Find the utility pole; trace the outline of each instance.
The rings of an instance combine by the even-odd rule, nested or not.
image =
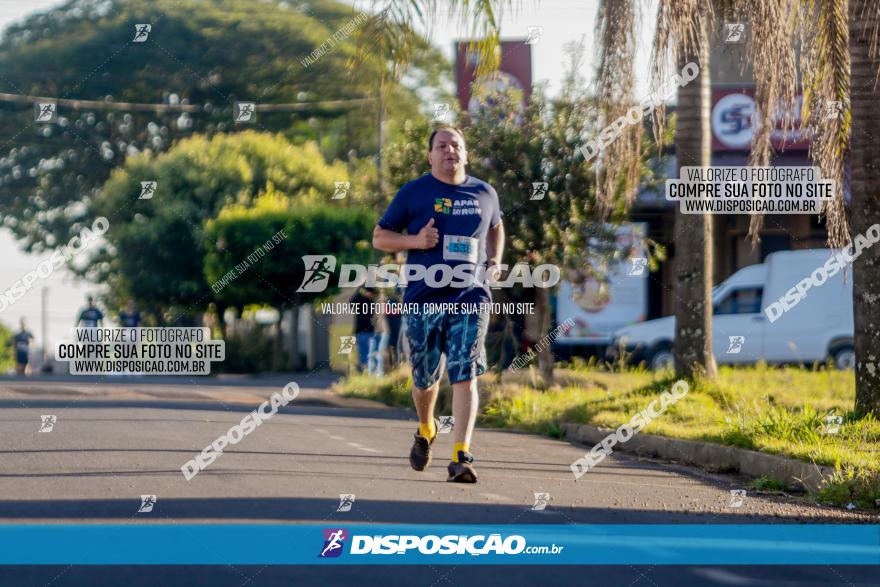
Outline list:
[[[384,84],[382,81],[379,88],[378,109],[378,138],[377,143],[378,151],[377,155],[379,187],[383,196],[388,193],[386,178],[385,163],[384,164],[383,152],[385,141],[384,132],[385,134],[385,107]]]
[[[47,354],[48,340],[48,299],[49,287],[44,286],[41,291],[41,337],[42,357],[41,368],[45,369],[47,362],[48,352]]]

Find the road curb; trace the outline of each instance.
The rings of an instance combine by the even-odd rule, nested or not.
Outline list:
[[[834,472],[833,468],[770,454],[706,442],[671,438],[637,433],[626,442],[616,444],[612,450],[636,454],[640,456],[683,462],[701,467],[714,472],[735,472],[755,477],[766,476],[784,481],[789,488],[805,489],[814,493],[820,489],[823,479],[828,477]],[[593,446],[616,430],[587,424],[563,423],[562,428],[565,438]]]

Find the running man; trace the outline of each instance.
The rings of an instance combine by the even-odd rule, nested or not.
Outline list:
[[[466,174],[467,154],[463,133],[454,127],[442,127],[433,131],[428,140],[428,160],[432,171],[402,187],[374,229],[373,247],[386,252],[408,251],[407,264],[427,267],[473,265],[474,271],[485,266],[488,279],[497,279],[504,246],[504,232],[497,193],[489,184]],[[412,394],[419,418],[419,426],[410,455],[411,466],[418,471],[426,470],[431,461],[431,446],[438,432],[434,412],[444,358],[453,390],[454,446],[448,481],[470,483],[477,482],[470,446],[478,405],[477,377],[486,371],[485,342],[489,313],[422,312],[405,315],[414,385]],[[409,279],[404,298],[404,304],[466,303],[478,304],[491,302],[488,285],[470,284],[466,287],[431,287],[421,279]]]
[[[126,302],[125,308],[119,312],[118,319],[120,327],[127,328],[136,328],[140,326],[141,320],[140,314],[135,305],[134,300],[130,299]]]
[[[34,337],[27,329],[25,318],[20,318],[20,331],[13,336],[13,345],[15,349],[16,369],[16,373],[22,376],[27,374],[27,369],[29,361],[29,346]]]
[[[101,327],[103,323],[103,313],[96,307],[93,295],[87,295],[87,307],[80,312],[75,325],[77,327],[83,327],[90,328]]]

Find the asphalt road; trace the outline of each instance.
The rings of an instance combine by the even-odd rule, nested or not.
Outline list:
[[[390,409],[368,401],[339,398],[327,391],[328,376],[296,377],[304,391],[296,400],[187,482],[179,468],[284,384],[286,378],[198,382],[117,378],[91,382],[0,380],[0,523],[108,522],[113,523],[433,523],[550,524],[601,523],[878,523],[877,517],[812,505],[802,498],[748,493],[741,506],[731,507],[731,489],[743,488],[743,480],[673,464],[642,460],[615,454],[576,482],[568,467],[586,447],[527,434],[478,429],[472,447],[481,481],[475,485],[446,484],[446,466],[452,449],[452,434],[441,435],[435,445],[435,461],[426,473],[412,472],[406,460],[416,422],[412,412]],[[553,568],[552,575],[525,568],[510,569],[505,584],[568,584],[586,576],[599,585],[832,585],[880,585],[878,569],[818,566],[795,569],[780,567],[629,567]],[[190,567],[182,580],[177,568],[18,568],[0,569],[0,584],[72,585],[103,582],[103,577],[131,584],[287,584],[295,580],[328,582],[327,570],[278,567]],[[367,583],[440,585],[494,582],[505,576],[503,568],[388,568],[386,577],[372,566]],[[334,580],[362,584],[366,575],[351,567],[334,571]],[[142,494],[158,496],[152,513],[138,513]],[[532,511],[536,491],[551,494],[545,511]],[[355,494],[351,512],[337,512],[341,494]],[[52,432],[39,432],[43,414],[57,417]]]

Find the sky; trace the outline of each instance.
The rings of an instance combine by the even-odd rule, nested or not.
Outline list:
[[[547,81],[550,94],[559,89],[566,65],[565,45],[585,37],[588,57],[596,54],[592,43],[598,0],[516,0],[512,3],[519,6],[516,12],[501,16],[502,38],[527,38],[529,27],[543,27],[540,41],[532,46],[533,82]],[[98,291],[95,285],[75,280],[70,273],[62,269],[54,272],[48,279],[38,281],[32,289],[10,307],[0,311],[0,322],[17,330],[20,317],[25,317],[38,345],[42,345],[41,328],[41,289],[48,286],[48,337],[51,345],[70,335],[70,330],[87,293]],[[26,273],[35,269],[43,257],[23,254],[8,231],[0,228],[0,257],[3,261],[0,273],[0,291],[5,291]],[[427,30],[419,26],[422,33],[453,62],[453,41],[468,38],[468,32],[454,15],[451,19],[441,19]],[[44,11],[61,4],[63,0],[0,0],[0,29],[34,12]],[[636,72],[647,72],[649,38],[644,38],[636,65]],[[583,74],[588,81],[593,78],[594,59],[588,58],[585,62]],[[639,75],[638,96],[647,93],[647,75]],[[370,6],[370,0],[346,0],[359,10]],[[653,0],[644,20],[649,23],[657,2]],[[650,34],[651,28],[643,23],[644,34]]]

